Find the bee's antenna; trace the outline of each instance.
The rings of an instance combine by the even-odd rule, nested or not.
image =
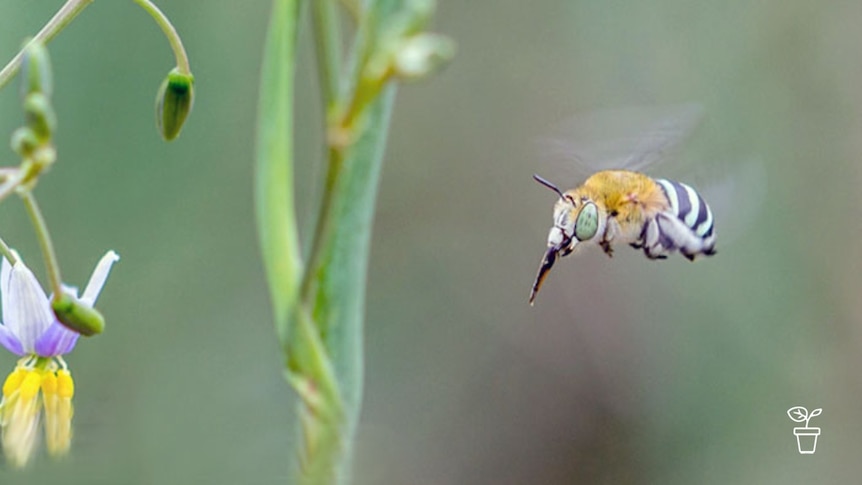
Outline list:
[[[534,180],[552,190],[559,195],[561,199],[565,199],[564,195],[557,186],[547,180],[536,174],[533,175]]]

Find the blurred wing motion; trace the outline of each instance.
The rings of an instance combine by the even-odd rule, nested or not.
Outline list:
[[[540,149],[542,153],[540,170],[549,178],[571,184],[580,183],[590,175],[601,170],[622,169],[641,172],[654,165],[672,158],[676,150],[695,128],[701,119],[703,110],[699,104],[684,104],[675,106],[643,107],[605,110],[581,114],[562,122],[553,129],[551,136],[540,139]]]
[[[708,201],[718,223],[716,229],[720,232],[722,246],[730,245],[742,238],[753,226],[761,212],[768,190],[767,175],[763,161],[758,158],[750,158],[731,167],[726,164],[709,164],[707,168],[692,178],[704,180],[699,191],[704,199]]]

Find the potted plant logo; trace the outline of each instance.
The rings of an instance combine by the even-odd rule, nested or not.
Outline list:
[[[796,427],[792,430],[797,439],[798,450],[800,454],[814,454],[816,449],[817,439],[820,434],[820,428],[816,427],[809,427],[809,423],[810,419],[821,414],[822,408],[813,409],[810,414],[804,406],[797,406],[789,409],[787,413],[791,420],[798,423],[805,423],[805,427]]]

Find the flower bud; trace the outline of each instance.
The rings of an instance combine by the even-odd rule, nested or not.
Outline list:
[[[35,92],[26,96],[24,103],[24,108],[26,124],[32,129],[34,134],[42,141],[50,139],[52,134],[56,128],[57,119],[48,97],[41,93]]]
[[[23,158],[30,158],[33,154],[40,144],[38,138],[32,129],[25,126],[17,129],[13,132],[11,140],[11,146],[13,150]]]
[[[157,96],[156,105],[157,126],[163,138],[167,141],[175,139],[179,134],[187,117],[193,106],[193,89],[194,79],[191,74],[186,75],[179,72],[175,67],[168,75],[160,86]]]
[[[406,80],[414,80],[419,79],[441,68],[453,58],[455,53],[455,43],[448,37],[437,34],[424,33],[415,35],[404,40],[395,53],[394,60],[394,71],[397,76]]]
[[[102,333],[105,327],[104,317],[94,308],[85,305],[71,296],[64,293],[59,299],[52,299],[51,305],[55,315],[60,322],[69,329],[85,336],[90,336]]]
[[[41,93],[47,96],[51,96],[53,86],[51,65],[47,50],[41,42],[31,42],[25,47],[21,65],[21,84],[20,93],[22,98],[26,99],[29,94],[34,93]]]

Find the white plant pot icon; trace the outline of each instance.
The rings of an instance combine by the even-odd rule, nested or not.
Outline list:
[[[793,430],[797,440],[798,450],[800,454],[814,454],[816,450],[817,439],[821,432],[820,428],[814,427],[795,427]]]
[[[801,454],[814,454],[816,450],[817,439],[821,431],[819,427],[809,427],[809,422],[811,418],[818,416],[822,413],[822,408],[818,408],[813,410],[809,413],[807,409],[801,406],[796,406],[788,409],[787,414],[790,419],[796,422],[806,424],[802,427],[795,427],[793,430],[797,440],[798,452]]]

